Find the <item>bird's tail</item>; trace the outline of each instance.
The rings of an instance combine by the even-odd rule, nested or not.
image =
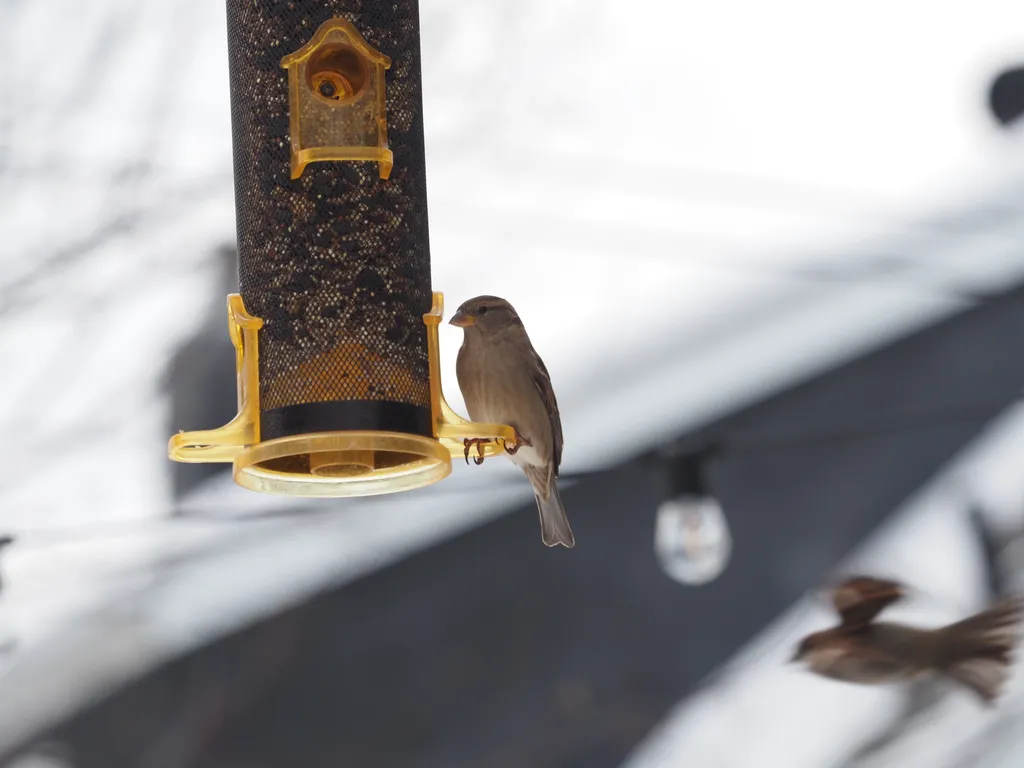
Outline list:
[[[970,689],[985,703],[991,705],[998,697],[1009,675],[1014,653],[1021,639],[1024,614],[1024,599],[1015,598],[1001,601],[986,610],[939,630],[944,637],[944,651],[940,671]]]
[[[568,548],[574,547],[575,542],[555,480],[553,478],[548,488],[548,496],[545,500],[540,493],[535,493],[539,512],[543,543],[550,548],[560,544]]]

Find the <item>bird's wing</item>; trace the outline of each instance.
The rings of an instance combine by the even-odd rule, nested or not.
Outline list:
[[[906,595],[905,588],[899,582],[863,576],[847,578],[835,588],[832,595],[833,606],[840,615],[842,624],[846,626],[853,626],[865,624],[871,621],[889,605],[903,599]]]
[[[815,651],[816,658],[813,667],[818,674],[835,679],[866,683],[883,683],[905,676],[908,672],[907,665],[889,653],[858,636],[849,636],[837,635],[827,647]]]
[[[532,373],[535,386],[540,394],[551,423],[553,444],[554,474],[557,478],[562,456],[563,442],[562,429],[557,401],[553,389],[548,371],[540,356],[531,348],[533,360]]]

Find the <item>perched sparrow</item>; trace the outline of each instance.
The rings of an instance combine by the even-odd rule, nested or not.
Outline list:
[[[464,340],[457,357],[457,376],[470,418],[474,421],[507,424],[516,430],[516,445],[504,447],[514,463],[522,469],[533,487],[539,511],[543,543],[550,547],[560,544],[570,549],[575,543],[558,490],[556,480],[562,456],[563,439],[559,411],[547,369],[532,345],[522,322],[513,307],[506,300],[493,296],[480,296],[464,302],[449,322],[464,329]],[[473,439],[466,443],[467,451]]]
[[[937,674],[950,678],[972,690],[986,705],[994,704],[1009,673],[1012,654],[1021,639],[1021,622],[1024,617],[1024,601],[1018,598],[1000,601],[988,609],[956,623],[933,629],[922,629],[891,623],[875,622],[874,618],[887,606],[903,598],[907,592],[899,583],[868,577],[855,577],[845,581],[833,591],[833,604],[841,619],[837,627],[807,635],[800,643],[792,660],[806,662],[812,672],[830,678],[854,683],[873,684],[895,682],[927,674]]]

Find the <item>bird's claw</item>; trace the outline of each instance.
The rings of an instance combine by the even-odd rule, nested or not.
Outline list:
[[[464,441],[464,454],[467,466],[469,462],[471,448],[475,445],[477,450],[477,456],[472,457],[475,465],[480,465],[484,462],[483,448],[483,444],[490,442],[490,438],[466,438]]]
[[[508,440],[502,439],[503,448],[508,455],[515,455],[521,447],[525,446],[529,447],[533,445],[531,442],[516,431],[514,441],[510,447]]]

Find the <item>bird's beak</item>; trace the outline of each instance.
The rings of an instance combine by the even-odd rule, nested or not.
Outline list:
[[[461,310],[460,310],[449,320],[449,324],[458,327],[464,328],[472,325],[476,322],[476,318],[468,314]]]
[[[792,655],[788,660],[788,664],[794,664],[800,662],[802,658],[799,648],[797,648]]]

